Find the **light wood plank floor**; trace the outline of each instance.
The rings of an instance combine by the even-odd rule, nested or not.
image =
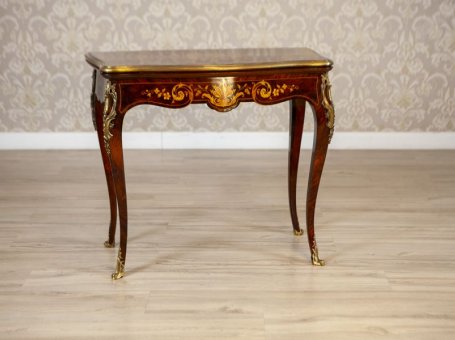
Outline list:
[[[327,263],[326,268],[311,267],[306,237],[293,237],[287,202],[287,151],[127,151],[125,155],[129,204],[129,243],[126,278],[113,283],[110,279],[117,250],[104,248],[109,217],[107,194],[99,151],[0,151],[0,253],[2,273],[0,284],[0,339],[265,339],[269,340],[298,339],[455,339],[455,151],[330,151],[323,176],[316,214],[316,232],[321,256]],[[301,166],[299,189],[300,219],[304,221],[304,196],[309,154],[306,150]]]

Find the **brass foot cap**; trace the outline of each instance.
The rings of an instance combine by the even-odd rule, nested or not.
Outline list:
[[[113,280],[117,280],[122,278],[124,276],[124,272],[113,272],[111,276]]]
[[[325,266],[325,261],[321,259],[317,258],[313,258],[312,260],[312,264],[315,266]]]
[[[295,236],[299,236],[303,235],[303,230],[297,230],[293,229],[293,232]]]
[[[108,248],[114,248],[115,246],[115,242],[110,243],[109,241],[105,241],[104,244],[105,247]]]

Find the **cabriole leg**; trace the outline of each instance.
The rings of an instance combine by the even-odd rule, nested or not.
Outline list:
[[[114,127],[112,131],[112,138],[110,142],[111,148],[111,162],[118,205],[120,225],[120,241],[118,255],[116,263],[116,271],[111,275],[114,280],[122,278],[124,275],[125,263],[127,247],[127,236],[128,228],[126,186],[125,181],[124,166],[122,142],[122,118],[120,117],[114,121]]]
[[[117,216],[117,201],[116,196],[113,176],[112,169],[110,162],[109,156],[107,152],[104,140],[104,136],[103,119],[104,116],[103,111],[104,111],[102,103],[96,100],[94,93],[92,93],[92,104],[94,112],[94,121],[95,121],[98,138],[104,168],[108,191],[109,196],[110,208],[110,220],[108,236],[108,240],[104,242],[104,246],[112,249],[115,245],[115,239]],[[94,81],[95,83],[95,76]]]
[[[321,76],[321,101],[317,106],[313,106],[314,119],[315,123],[315,131],[314,138],[307,193],[306,214],[308,240],[311,253],[312,265],[321,266],[325,265],[325,262],[319,258],[318,250],[314,230],[314,221],[316,202],[319,186],[329,144],[333,133],[335,116],[330,91],[330,82],[326,73]]]
[[[315,111],[315,130],[312,155],[309,176],[307,194],[306,211],[307,233],[309,245],[311,253],[312,264],[318,266],[322,266],[326,263],[319,258],[318,250],[314,230],[314,221],[316,201],[321,177],[327,151],[329,140],[329,130],[326,125],[317,118],[319,113]]]
[[[290,101],[290,121],[289,126],[290,138],[288,162],[288,188],[289,204],[293,231],[296,236],[299,236],[303,234],[303,230],[300,228],[297,211],[296,198],[297,179],[302,135],[304,123],[306,101],[301,98],[295,98]]]
[[[103,115],[103,136],[106,152],[110,159],[110,163],[112,170],[112,176],[115,189],[116,199],[118,206],[120,225],[120,241],[118,254],[116,264],[116,269],[112,276],[114,280],[122,278],[125,272],[125,264],[127,245],[127,202],[122,142],[122,133],[123,115],[117,113],[117,97],[116,86],[107,81],[105,89],[105,103]]]
[[[104,168],[110,203],[110,222],[109,227],[108,240],[104,242],[105,247],[112,248],[115,246],[115,238],[117,215],[117,203],[114,182],[109,156],[107,152],[104,140],[104,127],[105,105],[97,99],[95,91],[97,87],[97,77],[98,75],[96,69],[93,72],[93,79],[91,99],[92,115],[94,126],[97,132],[98,139]]]

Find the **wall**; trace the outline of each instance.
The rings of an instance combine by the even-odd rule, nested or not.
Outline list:
[[[307,46],[334,60],[335,68],[331,75],[336,113],[336,131],[455,131],[455,0],[403,0],[324,0],[254,1],[180,0],[158,1],[136,0],[86,0],[82,1],[2,0],[0,4],[0,40],[2,48],[0,59],[0,132],[92,131],[89,104],[91,73],[82,56],[89,50],[173,49],[296,46]],[[193,106],[182,111],[148,107],[132,109],[125,121],[126,129],[133,131],[285,131],[288,127],[287,105],[263,107],[251,104],[242,104],[240,109],[224,114],[215,113],[204,106]]]

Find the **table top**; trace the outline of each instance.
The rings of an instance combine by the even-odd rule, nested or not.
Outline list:
[[[219,49],[197,50],[170,50],[136,51],[96,52],[90,52],[85,55],[86,61],[101,72],[113,74],[147,72],[198,72],[266,70],[288,68],[307,68],[332,67],[332,61],[307,48],[264,48],[260,49]]]

